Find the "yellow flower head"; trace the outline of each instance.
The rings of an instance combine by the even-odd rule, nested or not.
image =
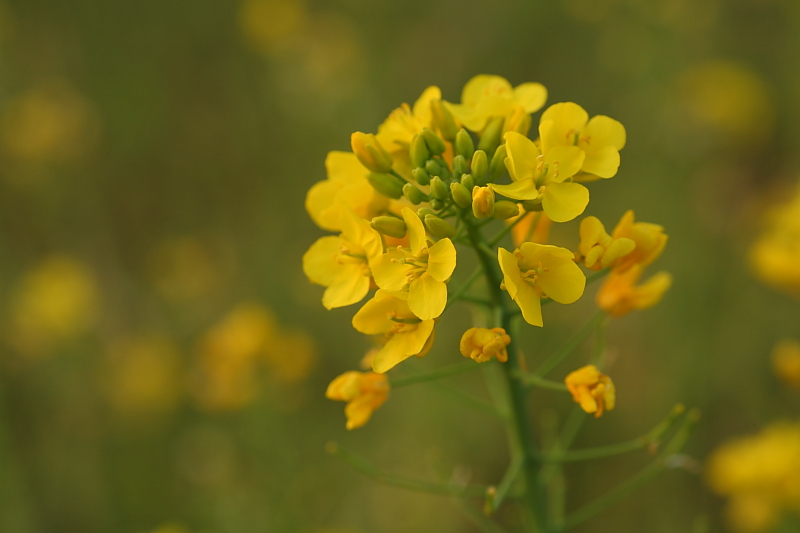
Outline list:
[[[546,151],[540,151],[539,147],[530,139],[516,132],[507,132],[505,136],[507,157],[505,163],[513,182],[507,185],[489,185],[499,194],[517,200],[540,201],[544,211],[554,222],[565,222],[573,219],[583,213],[589,201],[589,193],[585,186],[568,180],[580,170],[585,154],[576,146],[556,146]]]
[[[782,382],[791,387],[800,389],[800,343],[795,340],[788,339],[784,339],[774,347],[771,356],[773,370],[775,374]]]
[[[668,238],[662,226],[656,224],[643,222],[636,222],[633,210],[628,210],[619,221],[612,233],[611,237],[616,240],[629,239],[635,243],[634,250],[619,260],[617,264],[612,267],[620,272],[626,270],[635,264],[643,267],[649,265],[659,257],[665,248]]]
[[[363,165],[372,172],[381,173],[387,173],[392,169],[393,163],[393,159],[378,140],[374,134],[368,134],[361,132],[354,132],[351,136],[351,147],[355,155],[361,163]]]
[[[487,75],[477,75],[468,81],[462,92],[461,104],[447,104],[452,114],[468,129],[475,132],[481,132],[491,117],[502,117],[508,120],[521,112],[528,114],[538,111],[544,104],[547,98],[547,89],[539,83],[524,83],[514,88],[506,79],[499,76]],[[521,119],[518,115],[515,120],[505,130],[514,129],[513,125],[518,124]]]
[[[606,268],[612,268],[618,264],[635,249],[636,243],[628,238],[614,238],[607,233],[602,223],[595,217],[591,216],[581,220],[580,235],[581,240],[578,249],[580,255],[586,267],[593,270],[600,270]]]
[[[374,371],[382,374],[404,360],[412,356],[423,357],[430,349],[434,339],[434,320],[420,320],[410,309],[407,301],[398,298],[383,290],[378,290],[373,298],[366,303],[353,317],[352,324],[357,331],[369,335],[384,335],[387,343],[372,357],[372,367]]]
[[[796,296],[800,296],[800,184],[792,199],[786,204],[777,207],[767,216],[767,226],[750,251],[751,262],[756,274],[761,280],[770,285],[787,291]]]
[[[646,309],[657,304],[671,285],[672,279],[670,274],[666,272],[659,272],[640,285],[636,285],[644,271],[641,265],[635,265],[623,272],[611,272],[599,290],[596,297],[597,305],[613,317],[621,317],[634,310]]]
[[[372,263],[373,276],[378,287],[391,292],[400,298],[407,300],[409,309],[420,319],[427,320],[438,317],[444,310],[447,300],[446,282],[452,274],[456,265],[456,250],[450,239],[444,238],[434,244],[432,239],[426,236],[424,225],[413,211],[407,207],[402,209],[402,215],[407,227],[410,248],[399,247],[389,250]]]
[[[612,410],[615,405],[615,387],[609,376],[603,374],[593,365],[588,365],[570,373],[565,379],[565,383],[575,402],[579,404],[586,413],[594,413],[594,417],[599,417],[606,411]]]
[[[619,151],[623,148],[626,142],[626,133],[623,125],[610,117],[599,115],[589,119],[587,112],[579,105],[569,102],[553,104],[543,113],[540,122],[540,132],[542,149],[545,153],[556,147],[577,147],[586,155],[580,168],[581,174],[575,178],[579,181],[588,181],[599,178],[610,178],[616,174],[620,163]]]
[[[349,209],[344,209],[341,216],[342,232],[339,237],[329,236],[323,237],[316,241],[303,256],[303,270],[311,281],[326,287],[322,301],[325,308],[330,309],[350,305],[363,299],[370,287],[371,274],[370,263],[379,257],[383,251],[381,237],[379,233],[370,227],[369,222],[359,218]]]
[[[474,216],[479,219],[490,217],[494,213],[495,195],[494,191],[489,187],[481,187],[477,185],[473,187],[472,194],[472,208]]]
[[[346,429],[351,430],[363,426],[368,422],[373,412],[379,408],[388,398],[390,387],[389,382],[386,376],[372,372],[349,371],[335,378],[329,385],[325,393],[328,399],[347,402],[345,409],[345,414],[347,418]]]
[[[495,328],[491,329],[474,327],[467,330],[463,335],[460,341],[460,350],[463,356],[469,357],[479,363],[488,362],[492,357],[496,357],[500,362],[505,362],[509,359],[506,348],[512,340],[503,328]]]
[[[432,128],[433,116],[431,109],[431,103],[441,99],[441,90],[435,86],[429,86],[422,94],[412,107],[405,103],[400,107],[391,112],[388,118],[379,126],[376,139],[392,156],[408,158],[408,150],[414,135],[421,132],[425,127]]]
[[[353,153],[333,151],[328,153],[325,163],[328,178],[312,186],[307,195],[305,205],[307,211],[312,219],[320,228],[330,231],[342,231],[342,213],[349,207],[358,217],[370,220],[379,214],[389,206],[389,199],[375,191],[366,178],[369,172],[358,160]]]
[[[521,309],[523,317],[530,325],[543,326],[540,298],[548,297],[562,304],[568,304],[577,301],[583,293],[585,285],[585,275],[573,260],[573,253],[566,249],[550,245],[545,245],[527,242],[513,253],[502,248],[498,250],[499,261],[504,277],[502,286]]]

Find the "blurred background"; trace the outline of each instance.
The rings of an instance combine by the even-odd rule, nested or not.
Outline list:
[[[800,336],[800,301],[757,282],[745,259],[767,208],[787,195],[800,176],[800,3],[790,0],[566,0],[559,2],[300,0],[187,1],[1,0],[0,13],[0,532],[294,533],[477,532],[450,499],[381,486],[323,452],[330,439],[387,469],[429,479],[455,471],[479,483],[497,483],[508,461],[504,431],[497,421],[426,384],[399,389],[366,427],[347,433],[341,404],[323,398],[330,379],[357,366],[370,343],[348,325],[355,307],[326,312],[320,304],[322,290],[302,274],[300,256],[322,233],[302,208],[307,188],[325,178],[324,159],[328,150],[348,150],[351,131],[374,132],[391,110],[437,84],[447,100],[458,101],[463,83],[479,72],[502,75],[515,84],[536,80],[549,88],[548,104],[568,100],[622,121],[629,135],[616,178],[592,185],[591,213],[611,227],[628,208],[640,219],[664,225],[671,241],[654,268],[671,271],[675,283],[659,307],[614,321],[609,336],[619,406],[600,420],[589,420],[576,445],[599,445],[632,438],[652,428],[677,401],[700,408],[704,416],[686,451],[699,462],[729,437],[754,432],[771,420],[798,417],[800,397],[772,375],[768,354],[779,339]],[[724,531],[720,504],[697,471],[671,471],[576,531]],[[570,508],[576,507],[625,479],[649,460],[643,453],[568,467]],[[591,291],[578,305],[547,307],[549,328],[525,333],[529,358],[549,353],[594,312]],[[409,362],[408,373],[461,361],[455,343],[470,321],[467,309],[458,309],[426,359]],[[572,404],[565,395],[547,393],[534,396],[541,418],[563,417]],[[577,242],[577,220],[557,233],[571,247]],[[479,375],[453,378],[485,396]]]

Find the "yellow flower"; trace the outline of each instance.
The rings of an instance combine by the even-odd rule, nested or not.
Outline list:
[[[620,317],[634,310],[646,309],[657,304],[671,285],[672,281],[671,275],[666,272],[661,272],[651,277],[641,285],[636,285],[643,272],[642,266],[637,264],[623,272],[611,272],[597,293],[596,300],[599,307],[614,317]]]
[[[322,301],[325,308],[330,309],[350,305],[363,299],[369,290],[371,277],[370,263],[381,256],[383,250],[380,234],[369,226],[369,222],[359,218],[351,211],[346,209],[341,215],[342,231],[339,237],[329,236],[323,237],[316,241],[303,256],[303,270],[311,281],[326,287]]]
[[[272,381],[277,383],[291,385],[303,380],[311,373],[317,358],[318,352],[316,343],[310,335],[304,331],[297,329],[292,329],[283,327],[276,332],[266,347],[265,356],[266,361]]]
[[[374,134],[368,134],[361,132],[354,132],[351,136],[351,147],[354,153],[363,166],[373,172],[380,173],[387,173],[392,170],[393,159],[391,155],[385,150]]]
[[[507,132],[505,136],[507,156],[505,162],[513,183],[506,185],[490,184],[496,192],[511,199],[541,201],[544,212],[555,222],[565,222],[573,219],[583,213],[589,201],[589,193],[585,186],[567,180],[577,173],[583,163],[584,155],[580,149],[574,146],[557,146],[547,151],[540,151],[538,146],[528,138],[516,132]]]
[[[468,81],[462,92],[461,104],[446,104],[451,112],[467,129],[477,132],[482,131],[490,118],[495,117],[513,118],[520,110],[527,114],[536,112],[543,106],[547,98],[547,89],[539,83],[524,83],[514,88],[506,79],[499,76],[487,75],[477,75]],[[504,130],[515,129],[509,127]],[[515,117],[518,122],[520,117]]]
[[[606,411],[614,410],[615,402],[615,387],[610,377],[599,372],[595,365],[588,365],[570,373],[565,379],[565,383],[575,402],[579,404],[586,413],[594,413],[594,417],[599,417]]]
[[[612,238],[617,240],[626,239],[632,240],[635,244],[634,250],[619,261],[613,268],[619,271],[626,270],[635,264],[643,267],[648,265],[660,256],[665,247],[668,237],[663,231],[663,227],[654,223],[636,222],[633,210],[628,210],[619,221],[612,233]]]
[[[765,230],[753,246],[750,252],[751,262],[757,276],[770,285],[787,291],[796,296],[800,296],[800,184],[789,202],[773,209],[767,216],[767,224]]]
[[[503,328],[495,328],[491,329],[474,327],[467,330],[463,335],[460,342],[460,350],[463,356],[471,358],[477,362],[481,363],[489,361],[492,357],[496,357],[500,362],[505,362],[509,359],[506,348],[512,340]]]
[[[556,147],[578,147],[586,154],[580,169],[582,174],[575,178],[579,181],[588,181],[599,178],[610,178],[616,174],[620,163],[619,151],[623,148],[626,142],[626,133],[623,125],[610,117],[599,115],[589,119],[587,112],[577,104],[570,102],[553,104],[543,113],[540,122],[540,130],[542,151],[546,153]]]
[[[772,367],[775,374],[782,382],[791,387],[796,388],[800,388],[800,343],[795,340],[788,339],[784,339],[774,347],[771,355]]]
[[[490,217],[494,213],[495,195],[494,191],[489,187],[481,187],[477,185],[473,187],[472,194],[472,208],[474,216],[479,219]]]
[[[419,319],[428,320],[437,317],[443,312],[447,301],[446,281],[451,277],[456,265],[456,250],[450,239],[444,238],[433,244],[432,239],[426,236],[425,229],[418,216],[410,208],[402,208],[402,215],[407,227],[410,248],[399,247],[389,250],[371,264],[375,283],[381,288],[396,294],[400,298],[407,299],[409,308]]]
[[[433,319],[421,320],[412,313],[407,302],[379,289],[373,298],[366,303],[353,317],[352,324],[357,331],[369,335],[384,335],[387,343],[372,357],[372,367],[374,371],[382,374],[404,360],[412,356],[423,357],[430,349],[434,339],[434,323]]]
[[[389,382],[386,376],[372,372],[349,371],[335,378],[329,385],[325,393],[328,399],[348,402],[345,408],[345,414],[347,418],[346,429],[351,430],[363,426],[368,422],[373,412],[379,408],[388,398],[390,387]]]
[[[414,135],[421,132],[426,127],[432,128],[432,118],[431,103],[441,98],[441,90],[435,86],[429,86],[422,94],[412,107],[405,103],[400,107],[391,112],[388,118],[379,126],[376,138],[381,145],[393,156],[402,156],[408,159],[408,150]]]
[[[370,220],[379,214],[389,206],[389,199],[375,191],[366,178],[369,172],[358,160],[353,153],[333,151],[328,153],[325,163],[328,178],[312,186],[307,195],[305,205],[307,211],[312,219],[320,228],[330,231],[342,231],[342,213],[349,207],[358,217]]]
[[[595,217],[591,216],[583,219],[580,226],[580,236],[581,240],[578,247],[579,254],[587,268],[595,270],[600,270],[604,268],[612,268],[635,249],[636,244],[633,240],[626,238],[614,238],[607,233],[602,223]]]
[[[545,245],[527,242],[522,244],[513,254],[502,248],[498,249],[499,264],[504,275],[502,287],[520,307],[524,319],[531,325],[543,326],[540,298],[548,297],[562,304],[568,304],[577,301],[583,293],[585,285],[585,275],[573,260],[573,253],[566,249],[550,245]]]

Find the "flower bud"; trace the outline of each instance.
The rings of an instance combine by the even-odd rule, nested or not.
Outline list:
[[[367,176],[368,181],[376,191],[383,195],[393,199],[398,199],[403,196],[403,184],[396,178],[388,174],[371,172]]]
[[[432,198],[429,203],[432,209],[439,211],[439,210],[443,209],[445,205],[443,201],[435,198]]]
[[[444,140],[435,132],[429,128],[423,128],[422,135],[430,153],[436,155],[440,155],[445,152],[446,148]]]
[[[431,194],[434,198],[439,200],[444,201],[448,199],[450,195],[447,186],[438,176],[434,176],[431,180],[430,184],[430,188]]]
[[[473,153],[471,164],[471,173],[477,185],[485,185],[488,171],[488,160],[486,154],[483,150],[478,150]]]
[[[404,220],[391,216],[377,216],[379,217],[374,217],[370,223],[370,226],[381,234],[400,239],[406,236],[407,228]]]
[[[470,328],[463,335],[460,341],[460,351],[463,356],[471,358],[477,362],[481,363],[489,361],[492,357],[496,357],[500,362],[504,362],[508,361],[507,348],[511,341],[510,337],[503,328],[495,328],[491,329],[483,328]]]
[[[430,215],[436,215],[435,211],[429,208],[423,208],[425,207],[417,209],[417,214],[421,221],[424,222],[424,220],[425,216]]]
[[[456,179],[460,179],[462,175],[468,172],[468,168],[467,161],[462,155],[456,155],[453,160],[453,174],[455,175]]]
[[[408,200],[414,205],[417,205],[424,201],[428,201],[428,196],[426,195],[419,189],[411,183],[406,183],[403,187],[403,193]]]
[[[462,127],[457,134],[455,140],[455,146],[457,155],[463,156],[467,160],[471,158],[475,150],[474,142],[470,134]]]
[[[460,183],[456,182],[450,183],[450,191],[454,201],[458,206],[462,208],[467,208],[471,206],[472,200],[471,195],[467,189]]]
[[[351,136],[351,145],[353,152],[361,163],[368,169],[373,172],[380,173],[388,173],[392,168],[393,161],[391,155],[385,150],[377,139],[374,134],[366,134],[362,132],[354,132]]]
[[[498,146],[495,151],[490,164],[488,182],[494,182],[502,176],[506,170],[505,161],[507,154],[505,144]]]
[[[456,137],[458,131],[458,127],[452,114],[440,99],[431,102],[432,122],[435,127],[440,131],[444,139],[448,141],[453,142]]]
[[[419,134],[415,134],[412,139],[409,150],[411,163],[413,167],[423,167],[431,155],[424,138]]]
[[[488,121],[486,126],[481,133],[478,148],[486,152],[491,153],[500,145],[502,141],[504,118],[502,117],[493,117]]]
[[[495,192],[489,187],[483,187],[475,186],[472,190],[472,208],[474,216],[479,219],[487,218],[493,215],[495,207]]]
[[[425,215],[424,224],[430,234],[437,238],[453,238],[456,234],[456,229],[451,224],[435,215]]]
[[[475,185],[474,180],[471,174],[463,174],[461,178],[460,182],[468,191],[473,189]]]
[[[412,170],[412,176],[415,181],[422,186],[426,186],[430,184],[430,176],[424,168],[419,167]]]
[[[587,365],[570,373],[565,379],[565,383],[575,402],[579,404],[586,413],[593,413],[595,417],[599,417],[606,411],[612,410],[615,405],[615,387],[609,376],[603,374],[593,365]]]
[[[433,159],[429,159],[425,164],[423,168],[430,176],[437,176],[442,174],[443,167],[437,161]]]
[[[500,220],[505,220],[519,215],[519,208],[517,204],[513,202],[505,200],[495,202],[493,217]]]

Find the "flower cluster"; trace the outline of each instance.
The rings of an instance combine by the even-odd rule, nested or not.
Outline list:
[[[750,250],[751,263],[756,274],[761,280],[770,285],[796,296],[800,296],[800,242],[800,183],[795,192],[788,202],[773,208],[766,217],[764,230]]]
[[[380,376],[411,356],[422,357],[430,351],[441,315],[452,301],[468,297],[469,283],[454,293],[448,286],[457,266],[457,244],[477,252],[483,276],[494,291],[501,287],[519,308],[519,313],[528,324],[543,327],[542,304],[548,300],[570,305],[583,295],[587,280],[581,265],[590,270],[607,269],[611,274],[598,295],[599,306],[615,317],[656,303],[670,284],[669,275],[661,273],[637,287],[643,267],[659,257],[667,240],[660,225],[636,223],[632,212],[627,213],[610,236],[595,217],[586,218],[580,226],[581,242],[578,253],[547,242],[550,224],[573,221],[587,209],[590,183],[614,177],[620,165],[620,152],[626,144],[626,131],[620,122],[602,115],[592,117],[579,105],[569,102],[553,104],[543,111],[535,128],[531,114],[543,109],[548,91],[539,83],[524,83],[515,87],[500,76],[478,75],[465,84],[459,104],[444,100],[438,87],[428,87],[412,106],[405,104],[391,112],[375,133],[352,133],[351,152],[331,152],[326,159],[327,179],[314,185],[307,194],[306,209],[319,228],[336,233],[317,240],[303,256],[303,268],[310,281],[325,287],[321,302],[328,309],[353,305],[372,295],[353,316],[352,325],[359,332],[375,337],[378,346],[371,360],[371,371]],[[514,357],[511,334],[500,323],[491,328],[471,328],[461,339],[460,353],[481,364],[493,359],[504,362]],[[386,397],[367,399],[364,387],[348,386],[346,395],[340,380],[375,380],[347,372],[333,381],[328,397],[358,403],[358,408],[347,407],[348,429],[362,425]],[[613,384],[607,379],[590,391],[596,416],[613,407]],[[482,229],[496,220],[507,221],[495,239],[484,239]],[[497,246],[509,232],[513,236],[514,251]],[[589,411],[591,401],[574,391],[575,400]],[[490,307],[506,296],[493,292]],[[538,133],[533,141],[528,134],[533,128]],[[388,381],[381,381],[381,390],[388,390]]]

